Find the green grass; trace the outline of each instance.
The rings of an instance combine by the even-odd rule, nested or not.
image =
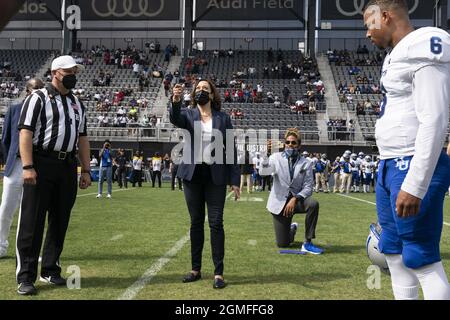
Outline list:
[[[263,202],[227,200],[224,218],[226,237],[225,266],[225,278],[229,285],[223,290],[212,289],[213,269],[209,239],[209,227],[205,226],[205,244],[203,256],[202,281],[183,285],[181,278],[190,268],[190,245],[188,241],[136,295],[135,299],[282,299],[290,300],[317,299],[392,299],[390,278],[382,274],[380,289],[368,290],[366,283],[368,278],[367,269],[370,264],[365,252],[365,243],[370,223],[376,221],[375,205],[370,204],[332,194],[313,194],[320,203],[320,213],[315,243],[325,248],[326,254],[319,256],[280,255],[274,241],[272,218],[265,209],[268,193],[255,193],[250,196],[262,198]],[[79,197],[73,210],[61,260],[64,277],[68,266],[75,265],[81,269],[81,290],[54,287],[37,282],[38,295],[30,298],[17,295],[15,280],[15,259],[14,255],[17,214],[11,230],[9,256],[0,260],[0,299],[117,299],[189,231],[189,220],[183,194],[179,191],[170,191],[166,183],[162,189],[152,189],[146,183],[143,188],[136,188],[114,193],[112,199],[95,199],[96,185],[78,194],[92,194]],[[450,226],[444,226],[441,247],[443,262],[450,278]],[[301,223],[294,247],[298,247],[303,239],[304,227],[304,215],[296,215],[293,220]],[[351,196],[374,202],[374,194],[357,194]],[[445,221],[450,222],[450,202],[447,196],[445,210]]]

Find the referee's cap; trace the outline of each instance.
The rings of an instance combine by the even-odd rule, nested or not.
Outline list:
[[[84,66],[80,64],[77,64],[73,57],[69,55],[64,55],[62,56],[57,57],[59,58],[54,59],[51,65],[51,71],[57,70],[60,69],[69,69],[73,67],[76,67],[78,71],[80,71],[84,70]]]

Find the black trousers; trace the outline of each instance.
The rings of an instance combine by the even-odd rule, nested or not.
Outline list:
[[[133,170],[132,175],[133,179],[132,183],[132,187],[135,187],[136,183],[138,183],[138,187],[142,187],[142,170]]]
[[[204,242],[205,202],[208,209],[208,221],[210,230],[210,234],[212,257],[215,269],[214,275],[223,275],[224,266],[223,262],[224,258],[224,251],[225,237],[223,225],[223,215],[226,193],[226,185],[213,185],[209,166],[204,164],[197,164],[192,181],[183,180],[184,192],[190,216],[191,224],[190,230],[191,248],[192,270],[196,271],[200,271],[202,266],[202,253]]]
[[[301,202],[297,202],[294,213],[306,213],[305,224],[305,240],[311,240],[315,238],[315,232],[317,224],[319,212],[319,203],[315,200],[310,197]],[[283,216],[284,207],[283,210],[279,215],[272,214],[275,233],[277,245],[279,247],[288,247],[294,240],[294,234],[291,228],[292,216],[288,218],[288,217]]]
[[[268,190],[269,191],[271,191],[271,186],[272,180],[271,182],[272,176],[263,176],[262,179],[262,189],[264,192],[267,184]]]
[[[152,174],[152,187],[155,187],[156,178],[158,178],[158,187],[161,188],[161,171],[153,171]]]
[[[127,169],[126,167],[120,168],[122,167],[119,167],[115,170],[117,170],[117,179],[119,187],[121,188],[124,186],[126,189],[127,187],[127,182],[128,184],[126,173],[127,173]]]
[[[171,176],[171,189],[174,190],[175,188],[175,179],[177,179],[177,182],[179,190],[182,190],[182,179],[177,177],[176,176],[178,169],[178,165],[174,165],[172,169]]]
[[[56,276],[61,274],[59,259],[63,249],[64,241],[69,222],[71,210],[75,202],[77,191],[77,167],[75,159],[62,161],[34,154],[33,161],[37,175],[37,185],[24,185],[23,195],[20,212],[16,248],[17,246],[17,283],[29,281],[34,283],[37,278],[38,260],[41,249],[46,218],[48,211],[48,226],[42,255],[41,276]]]

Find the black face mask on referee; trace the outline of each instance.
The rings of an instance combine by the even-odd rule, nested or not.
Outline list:
[[[61,81],[64,87],[69,90],[73,89],[75,87],[77,80],[76,75],[74,74],[70,74],[68,75],[64,75],[62,79],[62,80],[57,79],[60,81]]]

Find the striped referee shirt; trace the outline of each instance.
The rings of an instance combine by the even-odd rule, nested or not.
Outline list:
[[[34,91],[24,102],[22,108],[18,128],[33,131],[33,138],[32,143],[34,147],[41,150],[71,152],[77,150],[78,136],[87,136],[87,128],[86,113],[84,105],[70,92],[66,95],[61,95],[51,84],[46,88]]]

